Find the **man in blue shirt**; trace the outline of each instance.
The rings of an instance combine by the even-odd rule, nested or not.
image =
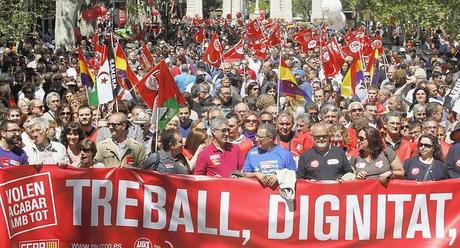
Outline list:
[[[0,168],[3,167],[28,164],[27,154],[19,147],[21,140],[21,130],[19,126],[16,122],[9,120],[4,120],[0,126],[1,137],[0,142]]]
[[[277,183],[276,170],[287,169],[295,171],[296,169],[296,164],[289,151],[276,144],[275,143],[277,132],[275,126],[271,124],[261,124],[258,129],[256,136],[258,146],[251,149],[248,153],[242,170],[245,172],[245,177],[256,177],[263,185],[271,187]]]
[[[181,92],[184,92],[189,84],[194,83],[196,80],[196,76],[189,74],[189,68],[187,64],[182,64],[180,68],[181,72],[181,74],[176,76],[175,79],[176,83],[178,86]]]

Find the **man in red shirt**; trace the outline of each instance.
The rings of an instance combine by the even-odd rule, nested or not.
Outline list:
[[[400,115],[396,112],[391,112],[384,116],[383,121],[385,132],[384,142],[386,146],[394,150],[402,163],[406,160],[416,155],[417,153],[417,143],[410,142],[409,140],[403,139],[401,133],[400,134],[401,128],[401,119]]]
[[[241,151],[238,145],[228,142],[230,130],[228,120],[223,117],[217,117],[211,121],[211,130],[213,138],[212,143],[205,148],[199,155],[195,169],[195,175],[205,175],[229,178],[234,170],[241,170],[244,164],[244,162]]]
[[[313,141],[310,135],[306,135],[298,136],[294,130],[293,132],[294,120],[292,115],[288,112],[281,112],[277,117],[276,122],[277,132],[278,136],[275,143],[290,151],[294,158],[296,162],[302,153],[306,150],[310,149],[313,145]]]

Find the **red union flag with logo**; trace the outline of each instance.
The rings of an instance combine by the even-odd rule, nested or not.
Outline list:
[[[219,41],[218,34],[214,33],[211,39],[208,47],[203,56],[203,61],[207,62],[209,64],[214,67],[219,68],[222,62],[222,53],[223,53],[221,45]]]
[[[226,179],[201,176],[175,175],[170,176],[137,169],[113,168],[91,169],[45,166],[39,170],[31,166],[17,166],[0,170],[0,197],[1,201],[0,226],[0,248],[26,248],[43,247],[50,248],[73,247],[151,248],[156,247],[353,247],[402,247],[406,246],[423,247],[460,247],[457,235],[460,225],[458,210],[460,206],[460,189],[458,180],[448,180],[437,182],[391,181],[388,187],[384,187],[376,180],[360,180],[340,183],[312,182],[298,180],[295,187],[296,194],[293,202],[288,202],[280,196],[278,189],[263,188],[256,179]]]

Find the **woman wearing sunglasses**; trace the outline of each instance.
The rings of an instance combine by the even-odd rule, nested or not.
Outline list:
[[[449,178],[447,167],[445,163],[441,161],[442,154],[440,145],[436,137],[430,134],[424,134],[419,137],[418,143],[418,155],[404,162],[404,176],[407,180],[426,181],[435,181],[447,179]]]
[[[401,162],[394,151],[389,148],[385,148],[378,130],[372,127],[365,127],[358,132],[358,142],[359,156],[353,161],[351,163],[354,168],[357,179],[378,178],[382,184],[387,185],[391,179],[400,179],[404,178],[404,173]]]

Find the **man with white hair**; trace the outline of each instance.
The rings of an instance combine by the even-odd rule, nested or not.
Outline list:
[[[50,92],[46,97],[46,105],[47,105],[49,109],[43,116],[43,118],[49,121],[55,121],[56,119],[56,114],[59,108],[60,107],[61,99],[60,95],[56,92]]]
[[[238,145],[230,143],[228,139],[229,139],[230,130],[227,119],[223,117],[217,117],[211,121],[211,131],[213,139],[211,144],[206,147],[199,155],[195,169],[195,175],[204,175],[222,177],[229,178],[234,170],[241,170],[244,162],[241,151]]]
[[[28,123],[26,128],[29,128],[31,136],[33,143],[27,143],[23,149],[26,153],[28,158],[29,164],[33,165],[48,164],[65,164],[70,163],[66,154],[66,148],[61,143],[52,141],[48,138],[46,132],[48,128],[48,121],[43,118],[38,117],[33,119]]]

